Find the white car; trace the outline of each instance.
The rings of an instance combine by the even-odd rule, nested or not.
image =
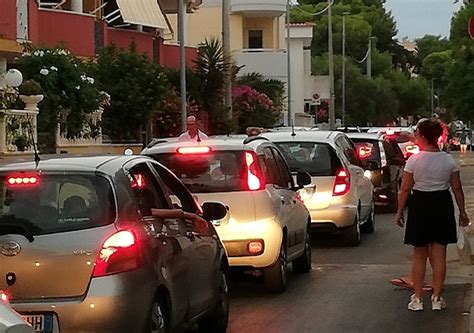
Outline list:
[[[365,177],[363,168],[354,146],[346,134],[335,131],[321,131],[310,131],[312,132],[297,131],[293,133],[265,133],[261,135],[273,141],[283,154],[293,172],[307,172],[311,175],[312,183],[301,190],[300,194],[311,214],[312,229],[321,231],[342,233],[347,244],[353,246],[359,246],[361,238],[361,232],[374,232],[375,226],[375,215],[373,191],[373,186],[369,178]]]
[[[2,291],[0,291],[0,333],[34,333],[35,331],[29,323],[24,320],[22,316],[18,314],[15,310],[13,310],[9,304],[7,295]]]
[[[287,270],[287,263],[292,262],[293,270],[298,273],[305,273],[311,271],[310,221],[309,213],[296,191],[310,182],[310,176],[305,173],[298,173],[298,185],[295,184],[287,164],[279,151],[269,140],[262,137],[238,138],[228,137],[210,138],[199,143],[185,142],[158,143],[147,148],[141,153],[150,156],[171,169],[190,190],[199,201],[217,200],[229,207],[228,215],[223,219],[215,222],[216,230],[226,249],[230,266],[262,272],[267,290],[281,293],[286,288]]]

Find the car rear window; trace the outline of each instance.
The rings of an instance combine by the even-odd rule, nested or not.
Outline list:
[[[325,143],[305,142],[278,142],[280,143],[275,143],[284,156],[291,171],[298,171],[307,172],[312,176],[334,176],[342,166],[340,161],[333,149],[330,145]]]
[[[34,184],[22,183],[14,183],[14,179],[20,179],[26,175],[17,173],[12,175],[0,175],[0,234],[15,232],[23,234],[38,235],[65,232],[103,226],[114,222],[116,215],[112,189],[109,182],[104,177],[93,175],[59,175],[49,174],[33,175],[37,180]]]
[[[243,151],[212,151],[205,154],[182,154],[176,153],[156,154],[152,156],[158,161],[169,168],[188,188],[191,192],[198,193],[205,193],[243,191],[247,190],[245,183],[245,167],[243,157]]]
[[[369,162],[370,161],[374,161],[381,165],[381,157],[379,144],[379,140],[372,140],[356,138],[351,139],[355,145],[360,159],[363,167],[367,167]]]

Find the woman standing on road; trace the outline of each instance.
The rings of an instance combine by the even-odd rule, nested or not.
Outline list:
[[[433,273],[433,294],[431,298],[432,310],[442,310],[447,306],[441,296],[446,274],[446,248],[448,244],[457,242],[456,222],[453,201],[449,188],[453,191],[460,212],[459,219],[460,226],[466,226],[470,223],[465,210],[465,205],[459,170],[453,157],[447,153],[439,150],[438,145],[438,139],[442,133],[442,128],[439,122],[430,120],[424,120],[418,124],[416,132],[416,139],[421,148],[421,153],[410,157],[406,164],[399,196],[399,202],[396,223],[403,227],[404,219],[403,211],[410,193],[412,192],[408,206],[408,218],[405,233],[405,244],[413,245],[414,249],[412,268],[414,287],[414,293],[410,298],[408,309],[414,311],[423,310],[423,285],[426,269],[426,262],[429,257]]]

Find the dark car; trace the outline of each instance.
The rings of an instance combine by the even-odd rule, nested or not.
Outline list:
[[[226,277],[228,262],[223,246],[212,224],[200,219],[201,224],[178,218],[159,218],[150,211],[155,208],[174,213],[177,204],[190,215],[201,214],[209,220],[222,218],[227,214],[225,206],[218,203],[204,203],[202,209],[177,177],[156,161],[143,156],[99,156],[92,157],[53,159],[39,162],[37,168],[34,162],[8,164],[0,168],[0,289],[8,293],[13,308],[23,316],[40,332],[81,332],[161,332],[180,331],[197,322],[204,331],[226,331],[229,305]]]
[[[348,133],[349,138],[353,141],[357,148],[358,154],[363,166],[366,170],[365,175],[369,177],[374,185],[375,197],[376,205],[386,207],[391,212],[395,212],[397,208],[398,192],[401,182],[405,160],[404,155],[397,141],[390,136],[385,134],[369,133]]]

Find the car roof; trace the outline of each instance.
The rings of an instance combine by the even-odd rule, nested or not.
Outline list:
[[[352,139],[359,139],[376,140],[380,140],[382,139],[380,135],[377,133],[346,133],[347,136]]]
[[[53,158],[41,160],[36,167],[35,161],[25,162],[13,162],[0,165],[0,172],[27,171],[32,171],[36,170],[41,171],[65,171],[90,172],[101,171],[107,173],[111,173],[134,159],[143,158],[143,156],[108,155],[104,156],[74,157]]]
[[[372,127],[368,129],[368,133],[375,133],[384,132],[390,129],[396,132],[412,132],[414,131],[414,127],[412,126],[407,127],[395,126],[389,126],[385,127]]]
[[[278,132],[262,133],[261,136],[265,137],[275,142],[292,142],[290,141],[299,142],[312,142],[333,143],[338,136],[344,136],[345,134],[341,132],[335,131],[330,131],[321,130],[317,131],[295,131],[294,133],[288,132]]]
[[[243,150],[249,150],[256,149],[259,144],[266,143],[271,144],[269,140],[261,136],[249,137],[245,135],[225,135],[220,136],[212,136],[198,143],[190,141],[172,141],[146,148],[140,153],[143,155],[150,155],[160,153],[170,153],[174,152],[181,147],[186,147],[209,146],[213,150],[234,150],[238,151]]]

